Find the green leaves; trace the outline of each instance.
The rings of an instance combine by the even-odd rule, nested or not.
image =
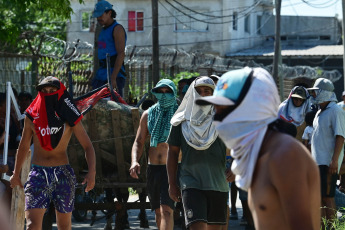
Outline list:
[[[24,39],[19,36],[24,32],[29,31],[44,33],[60,39],[65,40],[66,36],[66,25],[73,11],[71,7],[70,0],[0,0],[0,11],[2,12],[0,15],[0,46],[1,51],[9,51],[13,52],[19,49],[21,45],[19,41]],[[79,0],[79,3],[83,3],[83,0]]]

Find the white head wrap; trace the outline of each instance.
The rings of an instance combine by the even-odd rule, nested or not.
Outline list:
[[[338,102],[338,101],[334,92],[329,91],[321,89],[318,89],[317,92],[317,94],[315,98],[312,97],[311,100],[312,103],[315,104],[320,104],[324,102],[331,101]]]
[[[242,189],[247,191],[251,184],[253,174],[262,142],[266,132],[268,124],[277,119],[278,105],[279,107],[280,102],[276,85],[273,79],[267,71],[261,68],[255,68],[254,70],[252,83],[245,97],[235,110],[228,114],[223,121],[217,124],[216,127],[220,137],[228,148],[232,150],[231,154],[234,159],[231,170],[236,174],[236,185]]]
[[[280,104],[278,112],[278,117],[286,121],[295,125],[296,126],[301,126],[304,121],[306,113],[310,111],[310,102],[308,98],[304,101],[302,105],[299,107],[294,106],[291,95],[292,95],[295,90],[298,86],[295,86],[291,91],[288,98]],[[303,88],[306,91],[306,95],[308,95],[307,90]]]
[[[176,126],[182,123],[182,133],[186,141],[189,145],[195,149],[200,150],[208,149],[218,136],[214,124],[212,123],[213,119],[214,112],[213,105],[203,106],[196,105],[194,101],[198,98],[202,98],[195,89],[195,81],[193,81],[185,95],[179,107],[173,116],[171,120],[171,125]]]

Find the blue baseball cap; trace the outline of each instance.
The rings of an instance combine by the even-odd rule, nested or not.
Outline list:
[[[96,18],[102,16],[102,15],[106,10],[110,10],[114,9],[111,7],[114,6],[107,1],[103,0],[102,0],[100,1],[96,4],[94,9],[93,14],[92,16]]]
[[[250,67],[242,69],[230,71],[224,74],[219,80],[214,91],[213,96],[208,96],[200,98],[196,100],[196,104],[201,105],[206,105],[211,104],[228,106],[235,105],[239,100],[241,92],[252,70]]]

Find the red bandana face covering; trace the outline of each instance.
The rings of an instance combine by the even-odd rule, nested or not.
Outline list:
[[[83,115],[79,111],[75,105],[72,98],[71,98],[64,85],[60,81],[60,89],[52,93],[45,93],[39,92],[37,96],[27,109],[25,113],[31,120],[34,123],[35,131],[43,149],[50,151],[57,147],[60,141],[65,129],[65,125],[66,121],[72,128],[74,126],[82,119]]]

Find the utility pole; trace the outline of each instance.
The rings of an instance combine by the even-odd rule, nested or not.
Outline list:
[[[281,53],[280,34],[280,29],[281,13],[280,15],[281,9],[281,0],[275,0],[275,8],[276,12],[275,25],[275,44],[274,51],[273,70],[273,77],[277,83],[278,82],[279,82],[279,86],[280,98],[282,102],[284,98],[284,84],[283,79],[281,74],[279,74],[279,65],[281,65]]]
[[[153,84],[155,85],[158,83],[159,79],[159,39],[158,20],[158,0],[152,0],[152,67]],[[152,80],[149,79],[149,85]],[[153,88],[149,86],[149,89]]]
[[[345,75],[344,77],[345,71],[345,48],[344,41],[345,35],[344,37],[345,33],[345,18],[344,20],[345,12],[345,0],[342,0],[342,37],[343,53],[343,74],[344,88],[345,91]]]

